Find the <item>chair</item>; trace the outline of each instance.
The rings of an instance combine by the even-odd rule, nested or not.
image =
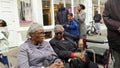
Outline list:
[[[92,46],[88,48],[89,47],[87,47],[86,51],[88,55],[88,56],[90,59],[92,61],[98,64],[103,66],[104,68],[108,68],[109,61],[110,53],[111,53],[110,49],[98,47]],[[101,44],[107,43],[107,41],[102,41],[94,40],[86,39],[86,42],[94,43]],[[88,46],[89,46],[90,45],[85,44]]]

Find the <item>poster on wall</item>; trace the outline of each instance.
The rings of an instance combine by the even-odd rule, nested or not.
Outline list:
[[[20,23],[28,23],[32,22],[32,11],[31,0],[20,0],[18,5],[19,7],[19,13]]]

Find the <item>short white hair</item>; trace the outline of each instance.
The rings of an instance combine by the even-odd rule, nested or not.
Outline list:
[[[33,25],[32,23],[27,32],[27,38],[30,38],[31,37],[30,34],[36,32],[37,29],[39,28],[43,29],[42,25],[41,25],[37,23],[33,23]]]
[[[57,24],[56,26],[55,24],[54,32],[59,31],[64,31],[64,29],[62,25]]]

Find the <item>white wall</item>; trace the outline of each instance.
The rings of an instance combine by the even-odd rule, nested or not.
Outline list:
[[[16,29],[20,28],[19,27],[19,23],[17,22],[19,22],[18,18],[19,20],[18,13],[17,4],[17,0],[0,0],[0,19],[3,19],[7,22],[9,34],[9,40],[8,38],[10,45],[10,47],[17,45],[18,42],[19,44],[19,39],[18,35],[19,35],[16,31]]]
[[[87,25],[91,24],[90,23],[93,19],[93,11],[92,0],[85,0],[84,3],[86,7],[85,12],[86,10],[86,21],[85,19],[86,25]]]

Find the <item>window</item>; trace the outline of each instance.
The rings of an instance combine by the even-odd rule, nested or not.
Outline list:
[[[72,13],[71,2],[71,0],[66,0],[66,8],[68,9],[69,13]]]
[[[54,15],[55,19],[54,17],[55,23],[56,24],[57,23],[56,16],[57,10],[58,12],[59,5],[58,4],[54,4]]]
[[[31,6],[31,0],[18,0],[19,21],[20,20],[20,25],[22,26],[22,25],[25,26],[25,24],[28,25],[32,22],[32,6]],[[24,24],[24,25],[23,24]]]
[[[47,31],[46,33],[45,31],[45,39],[53,38],[52,37],[52,32],[51,31]]]
[[[43,12],[43,24],[44,26],[49,25],[51,25],[51,15],[50,2],[52,0],[42,0],[42,4]]]

